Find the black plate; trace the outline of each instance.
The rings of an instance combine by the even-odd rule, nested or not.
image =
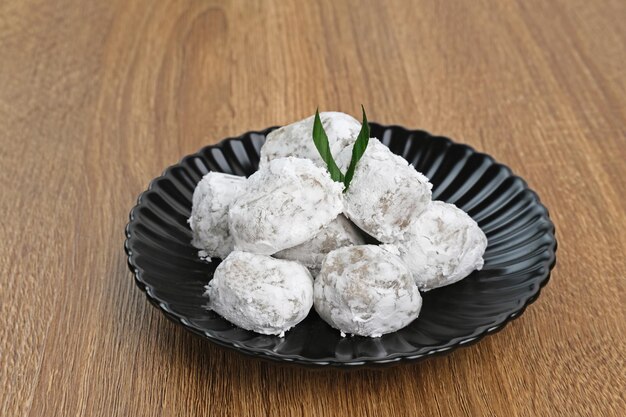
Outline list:
[[[497,163],[489,156],[443,137],[433,136],[426,132],[371,123],[371,135],[378,138],[394,152],[401,155],[433,182],[433,198],[456,204],[475,219],[488,237],[484,268],[459,283],[425,293],[420,317],[404,329],[380,338],[351,337],[343,338],[313,311],[283,338],[256,334],[236,327],[204,307],[203,287],[210,280],[219,260],[207,263],[198,259],[196,249],[191,246],[191,232],[187,224],[194,187],[208,170],[248,176],[257,169],[260,149],[270,128],[228,139],[186,157],[152,181],[130,213],[130,221],[126,228],[128,264],[138,286],[167,317],[194,333],[219,344],[247,354],[277,361],[323,366],[385,365],[405,361],[413,361],[444,353],[476,341],[503,328],[506,323],[520,316],[526,307],[537,298],[555,263],[556,239],[548,211],[520,177],[515,176],[508,167]]]

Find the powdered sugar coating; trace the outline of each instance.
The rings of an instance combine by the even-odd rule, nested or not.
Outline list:
[[[343,185],[332,180],[327,171],[314,165],[311,160],[290,157],[272,160],[265,166],[248,178],[244,191],[232,204],[229,211],[229,222],[230,232],[233,237],[235,249],[261,254],[270,255],[284,249],[294,247],[311,239],[342,212],[342,195]]]
[[[271,160],[289,156],[310,159],[319,167],[327,168],[312,140],[312,133],[314,121],[314,115],[283,127],[269,133],[261,150],[259,166],[261,167]],[[341,151],[355,141],[361,128],[361,123],[348,114],[337,112],[322,112],[319,116],[328,138],[332,155],[335,156]]]
[[[204,257],[214,257],[225,258],[233,249],[233,240],[228,229],[228,212],[229,206],[240,194],[244,187],[246,178],[217,172],[210,172],[203,177],[194,190],[191,215],[188,220],[193,236],[192,245],[201,250]]]
[[[372,236],[384,243],[393,243],[402,237],[408,228],[412,218],[426,208],[431,199],[431,193],[432,185],[425,176],[418,172],[403,158],[393,153],[377,139],[371,138],[365,152],[357,165],[354,176],[345,195],[344,201],[345,213],[355,224]],[[352,151],[351,147],[341,152],[338,158],[342,167],[349,164]]]
[[[327,323],[345,333],[374,337],[399,330],[409,324],[418,317],[422,304],[422,300],[408,268],[401,259],[383,246],[363,245],[343,247],[329,253],[323,263],[321,271],[314,284],[314,305],[317,312]]]
[[[205,295],[209,297],[208,307],[232,323],[244,329],[263,334],[283,336],[285,332],[300,322],[308,315],[313,303],[313,279],[305,267],[295,262],[280,260],[267,256],[234,251],[218,266],[211,281],[207,284]]]
[[[280,251],[274,255],[276,258],[291,260],[299,262],[308,268],[315,277],[318,274],[324,259],[328,253],[341,247],[355,245],[360,245],[364,243],[363,237],[358,229],[343,215],[339,215],[338,217],[325,227],[316,235],[312,239],[297,246]]]
[[[401,256],[411,270],[416,283],[421,290],[425,291],[454,283],[464,278],[473,271],[482,269],[484,262],[482,257],[487,246],[487,238],[475,221],[466,213],[452,204],[437,201],[433,201],[414,221],[404,239],[397,243]]]

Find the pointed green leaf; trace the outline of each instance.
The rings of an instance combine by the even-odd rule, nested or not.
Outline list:
[[[362,109],[363,117],[362,126],[357,138],[353,146],[351,162],[345,175],[344,180],[345,187],[344,192],[347,190],[352,179],[358,162],[363,155],[368,145],[370,136],[370,132],[368,123],[363,105],[362,104]]]
[[[340,170],[333,159],[327,135],[321,122],[318,109],[316,111],[312,135],[314,143],[322,159],[326,164],[331,177],[335,181],[340,182],[344,182],[344,177]]]

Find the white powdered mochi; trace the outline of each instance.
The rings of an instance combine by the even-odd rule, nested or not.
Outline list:
[[[393,153],[377,139],[371,138],[364,154],[357,164],[355,172],[344,199],[345,213],[355,224],[372,236],[384,243],[392,243],[402,238],[414,217],[425,209],[431,200],[431,193],[432,185],[425,176],[418,172],[403,158]],[[340,166],[347,166],[352,156],[352,147],[343,150],[338,157]]]
[[[274,255],[275,257],[299,262],[309,268],[314,276],[318,274],[324,259],[328,253],[341,247],[355,245],[362,245],[364,240],[359,230],[343,215],[339,215],[335,220],[325,227],[312,239],[300,245],[280,251]]]
[[[408,265],[419,288],[424,291],[452,284],[464,278],[473,271],[483,269],[483,255],[487,246],[487,238],[476,222],[466,213],[452,204],[437,201],[433,201],[412,223],[408,233],[396,244],[404,261]]]
[[[270,255],[282,250],[296,246],[310,240],[342,212],[342,195],[343,185],[332,180],[327,171],[314,165],[311,160],[290,157],[275,159],[248,178],[245,189],[230,207],[229,214],[230,233],[234,240],[235,249],[259,254]]]
[[[418,317],[422,303],[422,299],[407,266],[393,251],[397,251],[394,247],[363,245],[344,247],[329,253],[323,263],[321,271],[314,283],[314,305],[317,312],[328,324],[344,333],[373,337],[379,337],[384,334],[396,331],[406,326]]]
[[[280,128],[271,132],[267,136],[266,141],[261,149],[259,166],[263,166],[268,162],[273,159],[291,156],[309,159],[322,168],[327,168],[313,142],[312,135],[314,120],[314,115],[307,118]],[[361,123],[348,114],[337,112],[322,112],[319,116],[328,138],[332,155],[335,156],[341,151],[355,141],[361,128]]]
[[[192,245],[205,252],[206,256],[224,258],[233,250],[233,241],[230,235],[228,224],[228,214],[229,206],[235,198],[239,197],[247,178],[216,172],[208,172],[201,180],[196,187],[193,195],[191,216],[188,221],[193,235]]]
[[[234,251],[218,266],[211,281],[207,284],[205,295],[209,297],[208,307],[232,323],[244,329],[263,334],[283,336],[285,332],[300,322],[308,315],[313,303],[313,279],[305,267],[296,262],[275,259],[267,256]]]

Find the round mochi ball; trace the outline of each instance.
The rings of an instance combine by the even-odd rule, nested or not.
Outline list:
[[[393,153],[377,139],[371,138],[363,155],[357,164],[354,175],[344,198],[345,213],[356,225],[378,240],[385,243],[392,243],[401,238],[407,230],[413,217],[423,211],[431,200],[431,193],[432,185],[425,176],[418,172],[403,158]],[[352,151],[351,147],[341,152],[339,156],[340,165],[345,166],[349,164]]]
[[[296,261],[308,267],[311,272],[315,277],[318,274],[324,259],[328,253],[341,247],[355,245],[362,245],[364,241],[363,237],[358,229],[343,215],[339,215],[336,219],[326,226],[313,238],[297,246],[277,252],[274,256],[278,258]]]
[[[235,249],[259,254],[270,255],[284,249],[294,247],[311,239],[338,216],[342,210],[342,195],[343,185],[332,180],[327,171],[314,165],[310,160],[290,157],[272,160],[265,166],[248,178],[244,191],[232,204],[229,211],[229,226]]]
[[[391,252],[396,248],[371,245],[343,247],[329,253],[323,263],[321,271],[314,283],[314,305],[317,312],[328,324],[344,333],[373,337],[379,337],[384,334],[396,331],[406,326],[418,317],[423,302],[408,268],[397,255]]]
[[[230,234],[228,224],[228,213],[230,204],[241,194],[247,178],[216,172],[210,172],[203,177],[194,190],[191,215],[188,221],[192,232],[192,246],[204,251],[203,256],[225,258],[233,249],[233,240]]]
[[[290,156],[309,159],[322,168],[327,168],[313,142],[312,135],[314,120],[314,115],[307,118],[280,128],[269,133],[260,153],[260,167],[264,165],[271,160]],[[321,112],[320,119],[328,138],[332,156],[334,156],[355,141],[361,128],[361,123],[348,114],[337,112]]]
[[[472,271],[482,269],[484,263],[483,255],[487,246],[487,238],[476,222],[466,213],[452,204],[437,201],[433,201],[412,223],[408,233],[397,244],[401,257],[410,268],[416,283],[421,290],[425,291],[454,283],[468,276]]]
[[[300,322],[308,315],[313,303],[313,279],[305,267],[295,262],[275,259],[271,257],[238,251],[234,251],[218,266],[211,281],[207,285],[205,294],[209,299],[208,307],[227,320],[241,328],[263,334],[283,336],[285,332]]]

